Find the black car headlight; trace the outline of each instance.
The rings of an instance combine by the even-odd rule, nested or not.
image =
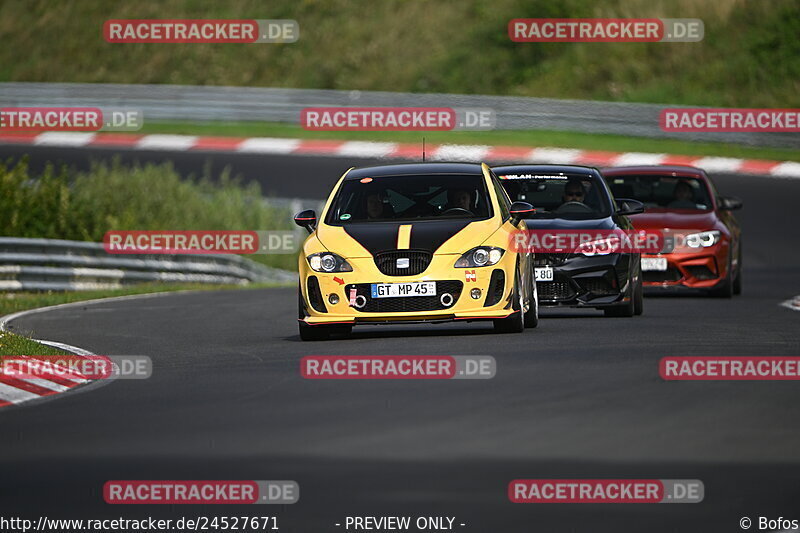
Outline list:
[[[490,266],[497,264],[502,257],[504,250],[496,247],[491,247],[481,246],[472,249],[465,253],[455,262],[454,267],[459,268],[468,268]]]
[[[350,264],[345,259],[338,255],[330,252],[323,252],[310,255],[307,258],[309,264],[312,270],[325,273],[344,272],[352,272],[353,270]]]

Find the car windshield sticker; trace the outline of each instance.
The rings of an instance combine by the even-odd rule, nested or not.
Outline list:
[[[504,175],[498,176],[502,179],[514,180],[523,179],[534,179],[557,180],[567,180],[569,176],[559,175],[549,175],[527,174],[510,174],[508,175]]]
[[[340,220],[348,220],[351,218],[351,214],[347,213],[340,215]]]

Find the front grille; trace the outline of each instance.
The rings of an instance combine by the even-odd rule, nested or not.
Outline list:
[[[533,262],[533,266],[557,266],[563,264],[570,255],[566,253],[558,253],[544,254],[536,253]]]
[[[324,303],[318,280],[315,276],[309,276],[307,283],[308,296],[311,306],[318,312],[326,313],[327,309]]]
[[[389,276],[408,276],[421,274],[425,271],[431,262],[432,256],[430,252],[418,250],[398,250],[394,251],[380,253],[375,256],[375,263],[380,272]],[[409,264],[408,268],[397,268],[397,259],[408,259]]]
[[[655,283],[679,281],[682,277],[680,271],[671,266],[665,271],[642,271],[642,277],[644,282],[653,282]]]
[[[619,292],[604,278],[593,278],[580,280],[579,283],[584,291],[598,295],[613,294]]]
[[[715,278],[719,276],[713,272],[705,265],[691,265],[683,267],[688,271],[688,273],[699,280],[707,280]]]
[[[503,295],[505,286],[505,278],[504,271],[496,268],[492,273],[487,291],[487,296],[484,305],[484,307],[495,305],[500,301]]]
[[[557,300],[572,300],[576,295],[570,284],[564,281],[549,281],[547,282],[537,282],[537,290],[540,300],[546,300],[550,301]]]
[[[354,307],[355,311],[375,313],[391,313],[437,311],[451,308],[457,303],[464,284],[460,281],[450,280],[448,281],[436,281],[437,296],[392,297],[388,298],[380,298],[372,299],[371,294],[371,284],[367,283],[345,285],[345,295],[349,300],[351,289],[356,288],[356,296],[363,296],[367,299],[365,306],[359,309]],[[441,305],[440,298],[443,293],[450,293],[453,297],[453,303],[448,306]]]

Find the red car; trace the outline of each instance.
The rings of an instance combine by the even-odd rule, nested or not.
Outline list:
[[[665,237],[663,251],[655,255],[641,254],[644,287],[682,287],[703,290],[712,295],[729,298],[741,292],[742,268],[741,229],[732,212],[742,207],[742,202],[737,198],[720,196],[711,180],[704,170],[688,166],[632,166],[608,168],[602,171],[615,197],[637,199],[645,204],[646,212],[630,217],[636,229],[664,231]]]

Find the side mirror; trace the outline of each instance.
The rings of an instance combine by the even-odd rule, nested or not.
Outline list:
[[[718,202],[720,210],[737,210],[743,208],[743,202],[738,198],[730,196],[720,197]]]
[[[621,216],[625,216],[639,214],[645,212],[645,207],[643,203],[635,199],[621,198],[616,200],[618,207],[616,214]]]
[[[526,202],[521,201],[517,201],[512,204],[510,209],[510,213],[514,224],[516,225],[519,221],[528,216],[535,214],[535,208],[530,204]]]
[[[314,210],[306,210],[299,213],[294,216],[294,221],[298,226],[303,227],[311,234],[316,226],[317,220],[316,214]]]

